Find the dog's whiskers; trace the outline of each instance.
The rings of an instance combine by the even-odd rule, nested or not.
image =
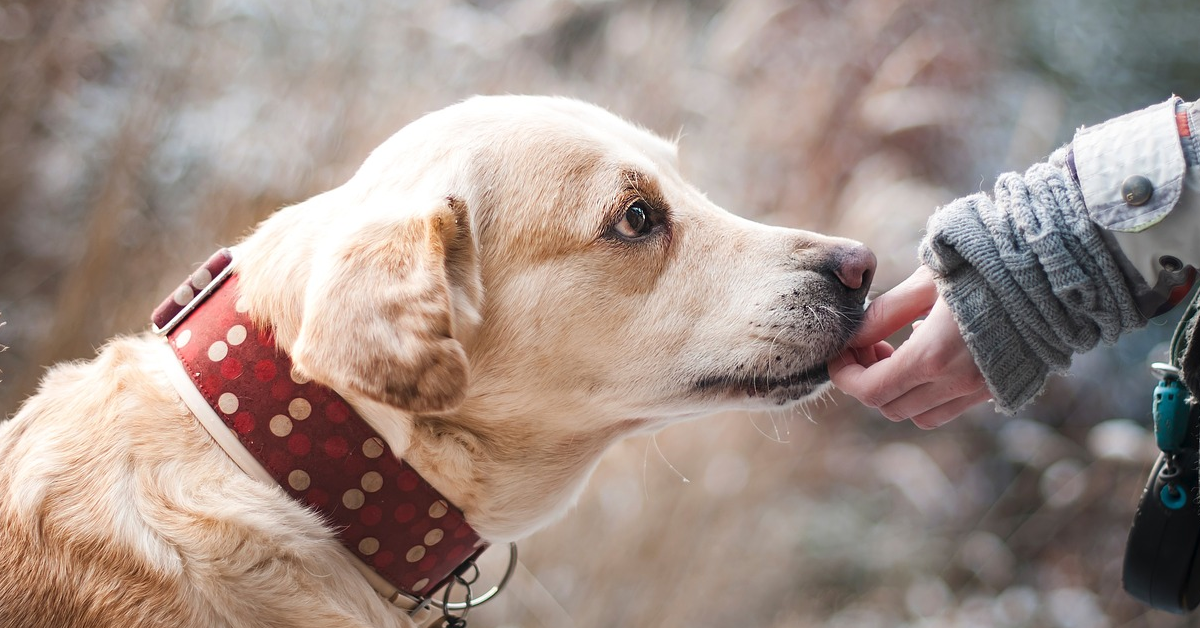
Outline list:
[[[774,435],[769,434],[760,427],[755,420],[755,413],[750,412],[746,413],[750,423],[760,435],[774,442],[783,444],[788,442],[780,437],[778,426],[772,413],[770,411],[766,413],[772,424]]]
[[[666,458],[658,444],[656,438],[657,434],[655,434],[650,436],[650,441],[661,458],[672,471],[681,479],[683,483],[690,483],[690,479],[685,476]]]

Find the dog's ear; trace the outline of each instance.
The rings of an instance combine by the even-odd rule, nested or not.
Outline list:
[[[459,339],[467,326],[477,325],[481,291],[477,257],[465,203],[448,197],[410,211],[402,218],[383,218],[352,230],[332,246],[332,254],[317,262],[306,292],[301,326],[290,356],[301,374],[339,390],[350,391],[393,406],[420,413],[454,410],[463,401],[468,381],[468,360]]]

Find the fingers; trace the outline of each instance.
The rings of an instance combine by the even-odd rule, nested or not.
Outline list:
[[[960,416],[967,410],[992,398],[991,392],[986,388],[974,394],[956,399],[912,418],[913,423],[922,429],[933,429],[941,426]]]
[[[905,351],[903,346],[887,357],[865,366],[856,359],[854,349],[843,353],[845,360],[836,368],[830,367],[830,377],[835,386],[844,392],[856,398],[865,405],[876,408],[882,408],[914,388],[926,384],[926,380],[917,375],[911,359],[915,352]]]
[[[985,401],[991,397],[984,378],[974,360],[946,303],[938,298],[933,290],[934,301],[923,324],[898,349],[881,342],[848,349],[839,357],[838,364],[830,369],[831,379],[836,386],[868,406],[878,408],[883,415],[894,421],[911,420],[921,428],[930,429],[948,422],[969,408]],[[910,314],[920,298],[907,298],[924,290],[920,281],[910,278],[909,286],[901,290],[893,303],[910,308],[905,315]],[[885,311],[874,320],[887,319]]]
[[[866,311],[862,325],[856,335],[851,341],[851,345],[856,347],[869,346],[886,338],[909,324],[915,319],[927,314],[932,307],[938,296],[932,272],[922,265],[910,276],[894,288],[874,299]]]
[[[885,341],[881,341],[874,345],[876,361],[886,359],[892,356],[896,349],[889,343]]]
[[[851,348],[855,355],[858,363],[865,367],[869,367],[878,362],[891,356],[895,350],[889,343],[882,341],[868,347],[858,348]]]
[[[858,373],[880,361],[890,357],[896,349],[887,342],[879,342],[871,346],[858,348],[849,347],[826,364],[832,379],[842,379],[841,371],[851,366],[859,367],[852,372]]]
[[[990,393],[982,376],[976,371],[964,369],[961,373],[955,373],[915,387],[898,398],[879,409],[884,416],[893,421],[912,419],[919,424],[916,417],[937,418],[957,406],[946,407],[958,400],[965,399],[977,400],[982,394],[984,398],[967,404],[963,410],[990,397]],[[939,408],[943,409],[942,414],[925,416]],[[947,421],[957,416],[957,414],[946,417]],[[935,427],[942,423],[936,423],[925,427]]]

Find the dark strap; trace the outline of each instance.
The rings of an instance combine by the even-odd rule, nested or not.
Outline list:
[[[1123,586],[1129,594],[1154,608],[1180,614],[1193,610],[1200,601],[1200,578],[1195,577],[1200,554],[1196,551],[1200,535],[1200,510],[1196,506],[1198,496],[1196,483],[1184,484],[1178,476],[1183,472],[1167,470],[1167,454],[1161,454],[1150,475],[1129,533],[1123,564]],[[1194,477],[1197,462],[1196,451],[1183,453],[1175,462],[1182,467],[1191,468]]]
[[[1198,396],[1196,391],[1200,391],[1200,344],[1197,340],[1196,336],[1200,310],[1200,289],[1189,303],[1176,329],[1171,342],[1171,362],[1181,369],[1183,381],[1194,399]]]
[[[1159,445],[1164,448],[1151,473],[1139,502],[1127,542],[1123,568],[1123,587],[1134,597],[1155,608],[1181,614],[1194,610],[1200,602],[1200,475],[1197,468],[1200,457],[1200,404],[1187,405],[1187,427],[1178,447]],[[1200,290],[1187,306],[1172,339],[1170,355],[1171,365],[1179,369],[1179,375],[1194,401],[1200,388],[1200,342],[1195,338],[1200,317]],[[1162,386],[1174,375],[1168,375],[1155,393],[1161,394]],[[1156,432],[1161,427],[1156,407]]]

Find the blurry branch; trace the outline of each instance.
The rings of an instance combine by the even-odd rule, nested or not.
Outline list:
[[[145,192],[140,187],[153,146],[154,134],[146,131],[159,128],[167,108],[182,91],[183,84],[193,68],[174,69],[164,60],[169,53],[191,57],[185,52],[196,43],[194,38],[168,42],[166,33],[149,40],[146,47],[151,53],[140,59],[131,74],[139,78],[132,85],[133,93],[125,115],[118,122],[114,135],[104,147],[103,163],[106,169],[96,178],[93,196],[89,200],[89,214],[81,232],[87,235],[79,260],[71,265],[64,275],[56,306],[56,315],[49,333],[39,349],[44,361],[50,363],[88,353],[91,343],[88,338],[103,337],[107,333],[96,327],[94,287],[99,276],[120,275],[122,248],[121,232]],[[157,21],[167,21],[170,3],[160,2],[143,7]]]

